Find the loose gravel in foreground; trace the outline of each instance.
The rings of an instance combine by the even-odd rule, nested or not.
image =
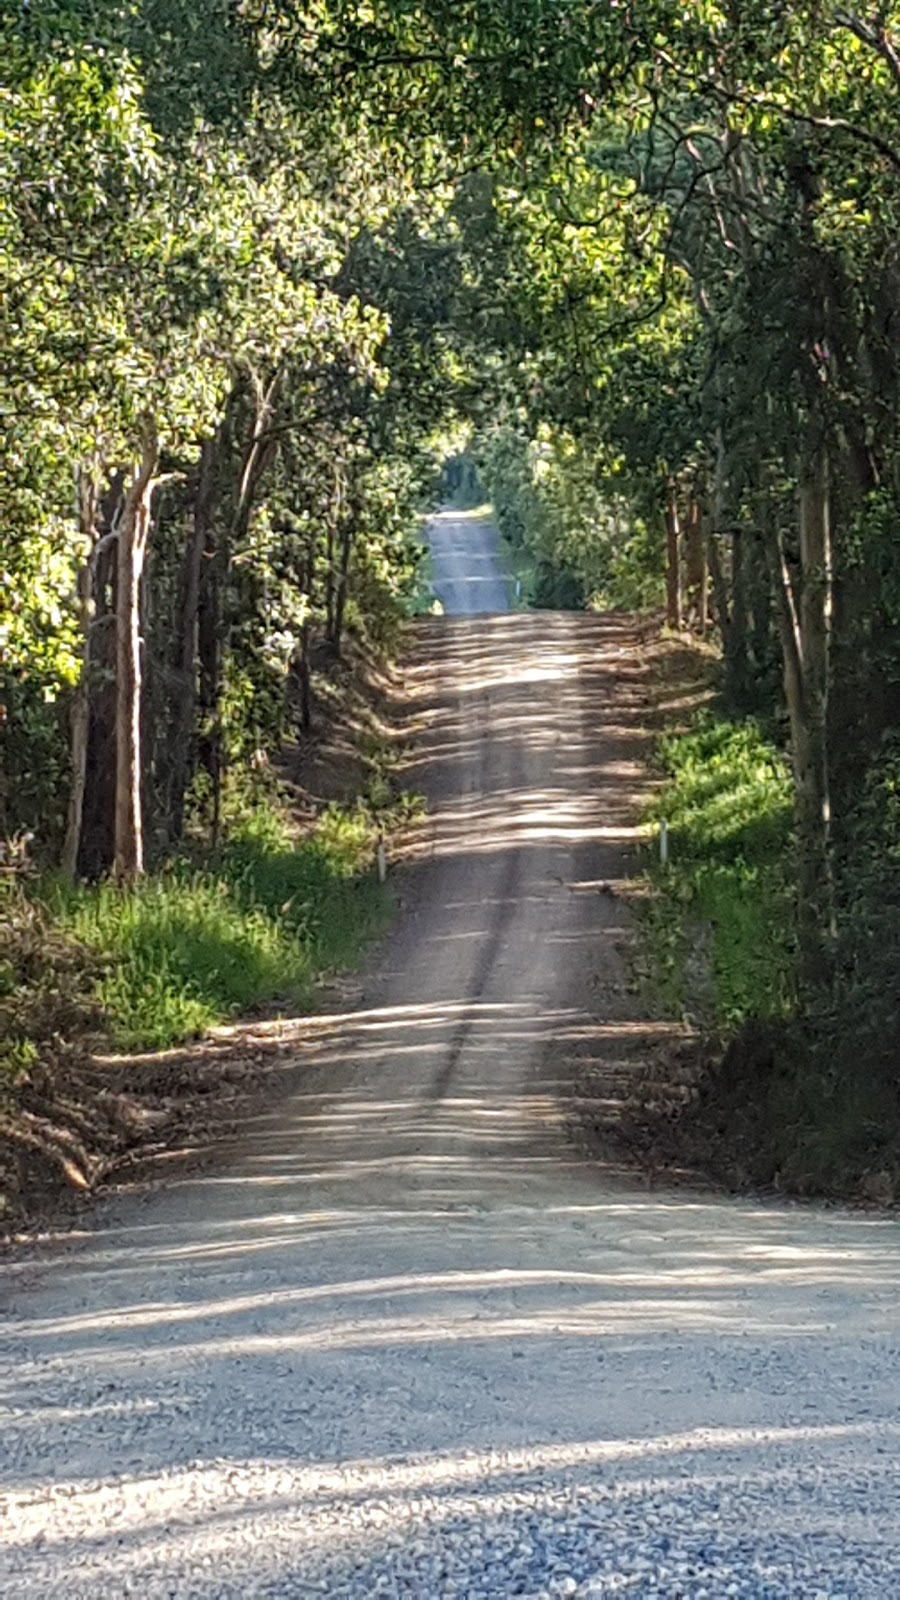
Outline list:
[[[203,1226],[178,1218],[178,1189],[116,1215],[41,1284],[12,1278],[17,1311],[2,1345],[0,1591],[4,1597],[217,1596],[548,1596],[771,1597],[900,1595],[898,1265],[892,1221],[586,1190],[578,1172],[534,1178],[534,1207],[501,1204],[499,1189],[465,1212],[265,1212],[264,1227],[253,1226],[272,1162],[256,1160],[237,1184],[197,1184],[211,1212]]]
[[[885,1458],[882,1474],[816,1470],[797,1477],[788,1441],[758,1440],[768,1453],[765,1472],[742,1471],[714,1438],[687,1442],[665,1472],[636,1446],[630,1463],[591,1462],[561,1471],[524,1453],[512,1466],[508,1460],[410,1461],[383,1469],[320,1475],[272,1464],[211,1465],[115,1491],[81,1484],[77,1512],[65,1493],[53,1498],[53,1534],[17,1554],[8,1570],[6,1594],[213,1596],[439,1596],[489,1600],[501,1594],[533,1597],[630,1595],[704,1597],[872,1596],[897,1594],[895,1435],[883,1435]],[[44,1520],[48,1507],[26,1500],[10,1508],[23,1534],[30,1519]],[[115,1576],[111,1585],[107,1540],[91,1533],[112,1524],[118,1527]],[[77,1568],[65,1553],[70,1538],[78,1542]],[[452,1486],[457,1470],[466,1487]]]

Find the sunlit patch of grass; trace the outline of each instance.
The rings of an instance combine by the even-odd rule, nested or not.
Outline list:
[[[669,829],[670,865],[664,870],[655,858],[648,869],[656,893],[648,901],[644,922],[645,959],[651,982],[667,1009],[729,1032],[751,1017],[771,1018],[789,1014],[793,996],[793,918],[788,866],[791,812],[791,780],[783,757],[752,722],[736,724],[705,713],[690,732],[662,740],[659,755],[666,779],[650,807],[648,820],[657,824],[664,818]]]
[[[321,815],[314,833],[297,847],[275,817],[269,817],[262,825],[252,819],[235,833],[226,850],[221,868],[235,895],[248,910],[258,910],[274,919],[301,943],[315,974],[354,964],[371,936],[384,924],[389,910],[387,895],[371,870],[377,830],[372,813],[361,806],[348,810],[331,806]]]
[[[275,1000],[299,1005],[309,990],[310,959],[292,930],[244,901],[229,882],[210,873],[173,871],[123,892],[111,884],[58,891],[50,903],[64,929],[105,963],[95,990],[115,1042],[123,1048],[163,1047],[200,1034],[217,1022]]]
[[[296,843],[277,810],[254,812],[236,827],[215,868],[178,864],[125,892],[108,883],[92,886],[45,885],[41,895],[54,922],[102,963],[94,990],[113,1040],[122,1048],[160,1048],[200,1035],[216,1023],[272,1005],[294,1010],[308,1005],[315,978],[357,962],[368,940],[386,921],[390,901],[371,870],[376,830],[372,816],[361,809],[354,812],[326,811],[312,835]]]

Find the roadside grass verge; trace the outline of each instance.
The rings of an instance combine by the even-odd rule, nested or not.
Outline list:
[[[180,861],[124,893],[111,884],[78,887],[47,880],[40,884],[37,896],[51,927],[85,953],[96,974],[89,991],[112,1042],[122,1050],[166,1048],[199,1036],[218,1023],[269,1008],[297,1010],[308,1006],[316,979],[357,962],[368,940],[386,923],[390,900],[371,869],[378,827],[372,812],[360,806],[352,811],[326,810],[310,835],[296,842],[277,811],[259,810],[236,827],[217,861],[199,866]]]
[[[645,855],[645,893],[638,897],[638,975],[656,1009],[691,1026],[683,1041],[665,1047],[635,1080],[623,1120],[626,1148],[652,1171],[710,1177],[734,1190],[761,1189],[892,1206],[900,1202],[900,1094],[897,1079],[899,853],[896,848],[900,760],[888,746],[871,771],[861,802],[844,818],[834,851],[838,917],[833,973],[819,991],[799,988],[796,974],[795,877],[791,778],[783,753],[753,721],[731,721],[709,706],[684,727],[661,738],[656,752],[661,783],[646,814],[654,845]],[[681,717],[691,703],[679,678],[667,688],[664,715]],[[657,856],[660,820],[668,822],[671,861],[664,869]]]
[[[294,1057],[283,1038],[303,1036],[303,1014],[317,1007],[316,984],[355,965],[392,913],[392,894],[377,882],[376,847],[382,834],[389,844],[421,810],[421,798],[395,789],[395,744],[386,706],[389,684],[380,667],[354,661],[353,670],[326,676],[316,685],[322,734],[280,758],[277,776],[268,765],[232,771],[222,799],[223,845],[211,852],[203,796],[196,796],[184,852],[126,892],[107,882],[73,886],[26,860],[0,872],[0,1240],[69,1217],[71,1206],[120,1174],[126,1183],[156,1163],[180,1159],[239,1121],[282,1083]],[[322,708],[324,688],[337,687]],[[266,1025],[284,1017],[285,1028]]]
[[[647,813],[656,835],[662,818],[669,824],[670,864],[663,868],[655,851],[647,866],[652,891],[643,910],[643,973],[653,994],[669,1014],[681,1016],[703,1030],[727,1037],[749,1019],[773,1019],[788,1016],[793,1004],[793,919],[788,867],[791,819],[791,783],[783,756],[752,722],[734,723],[705,710],[686,732],[662,737],[657,752],[664,780]]]

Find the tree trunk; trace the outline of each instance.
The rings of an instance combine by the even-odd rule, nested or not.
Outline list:
[[[141,794],[142,769],[141,752],[141,687],[140,586],[149,530],[153,477],[158,458],[158,445],[154,429],[147,425],[142,458],[127,491],[118,530],[116,633],[116,782],[114,875],[119,882],[127,883],[142,875],[144,863]]]
[[[680,527],[676,487],[673,481],[668,484],[665,512],[667,537],[667,625],[674,630],[679,630],[682,625],[682,603],[680,549]]]
[[[349,522],[345,527],[341,535],[340,565],[334,611],[333,642],[335,653],[340,656],[342,641],[344,621],[349,585],[349,575],[354,539],[353,523]]]
[[[326,524],[325,581],[325,611],[326,633],[329,644],[338,651],[339,645],[337,614],[338,588],[335,554],[336,539],[343,520],[343,482],[340,464],[336,462],[332,502]]]
[[[751,545],[755,536],[754,530],[745,527],[735,531],[733,546],[731,646],[728,667],[734,702],[745,713],[753,701],[752,686],[753,677],[750,644],[750,588]]]
[[[714,623],[718,625],[724,656],[728,655],[731,624],[731,612],[728,588],[722,560],[718,536],[711,527],[708,534],[707,560],[711,579]]]
[[[334,548],[335,533],[332,518],[329,516],[326,526],[325,575],[325,613],[326,635],[329,643],[334,644],[335,614]]]
[[[686,572],[688,612],[694,629],[701,637],[705,636],[708,621],[707,600],[708,576],[703,514],[699,498],[694,497],[691,501],[686,532]]]
[[[90,778],[84,788],[80,838],[78,844],[76,871],[78,876],[94,881],[104,876],[112,868],[115,820],[115,646],[116,551],[114,543],[98,554],[93,577],[93,586],[96,609],[92,622],[88,659],[88,690],[89,708],[86,765]]]
[[[62,872],[70,880],[75,878],[81,837],[86,782],[90,715],[90,676],[91,630],[95,609],[93,598],[93,572],[98,534],[96,525],[97,489],[93,475],[79,470],[76,485],[79,528],[90,545],[76,579],[77,609],[81,632],[81,665],[71,709],[70,732],[71,767],[67,814],[67,823],[61,861]]]
[[[199,614],[202,564],[209,540],[218,489],[217,474],[221,433],[205,441],[201,450],[193,518],[182,562],[176,618],[173,657],[175,695],[168,745],[168,826],[170,839],[177,843],[183,838],[185,797],[191,771],[197,697],[198,618]]]
[[[310,656],[311,628],[315,574],[315,555],[316,535],[313,529],[308,538],[304,580],[307,598],[307,605],[300,631],[300,656],[299,665],[300,687],[300,723],[303,734],[310,735],[312,724],[312,701]]]
[[[116,698],[115,681],[117,562],[117,529],[122,503],[122,475],[116,471],[97,498],[95,509],[96,538],[87,575],[89,582],[87,633],[85,641],[83,682],[87,722],[86,733],[85,781],[80,794],[81,808],[80,831],[75,846],[75,874],[94,881],[110,871],[113,861],[115,817],[115,748]]]
[[[218,828],[219,796],[221,783],[221,736],[220,713],[221,685],[222,582],[227,553],[224,548],[225,532],[221,529],[218,538],[211,522],[206,529],[205,547],[202,553],[197,617],[198,711],[199,731],[197,753],[199,768],[209,776],[212,799],[212,826],[213,842],[217,842]]]
[[[761,706],[770,706],[774,689],[774,672],[778,643],[773,638],[774,605],[771,568],[766,556],[763,540],[755,529],[746,541],[744,565],[744,583],[747,618],[747,708],[757,713]]]
[[[212,795],[211,844],[216,849],[220,835],[221,805],[225,760],[222,703],[223,662],[227,652],[227,626],[225,602],[225,583],[234,551],[239,548],[250,526],[255,498],[273,451],[271,424],[284,374],[279,366],[265,387],[255,384],[255,403],[252,425],[242,459],[233,514],[228,525],[216,534],[211,515],[207,518],[205,547],[201,555],[196,634],[199,712],[202,729],[198,742],[198,762],[210,778]],[[236,388],[229,402],[229,412],[233,415],[244,392]],[[228,436],[229,420],[227,416],[219,435],[223,440]]]
[[[800,487],[800,543],[802,582],[800,610],[802,647],[802,715],[796,728],[794,762],[797,791],[801,956],[807,978],[817,982],[828,976],[834,931],[834,903],[831,852],[831,807],[828,746],[828,701],[829,697],[833,584],[828,464],[824,442],[816,441],[810,448],[803,469]]]
[[[706,558],[711,581],[715,621],[718,625],[724,656],[728,657],[731,629],[731,604],[722,553],[725,528],[726,483],[727,479],[725,449],[722,431],[719,427],[716,431],[716,455],[709,509]]]
[[[832,594],[832,564],[827,455],[823,443],[816,442],[808,449],[801,467],[799,497],[800,568],[799,599],[782,541],[778,540],[778,618],[783,658],[785,695],[790,721],[797,843],[798,923],[800,981],[809,986],[821,985],[830,975],[834,930],[834,902],[831,851],[831,816],[828,751],[828,704]]]

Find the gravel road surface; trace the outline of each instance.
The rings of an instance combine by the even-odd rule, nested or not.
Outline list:
[[[466,616],[506,612],[509,607],[509,584],[498,563],[496,533],[488,522],[474,515],[447,510],[439,513],[430,519],[428,534],[432,557],[433,577],[432,586],[446,614]]]
[[[432,523],[436,586],[449,615],[418,624],[409,680],[414,749],[410,782],[428,788],[433,816],[402,881],[402,914],[344,1009],[296,1029],[302,1086],[205,1166],[149,1193],[106,1201],[79,1236],[2,1269],[0,1591],[5,1600],[92,1597],[543,1597],[900,1596],[900,1249],[893,1219],[648,1190],[627,1173],[584,1158],[568,1133],[570,1087],[588,1058],[623,1074],[655,1035],[628,992],[620,953],[622,905],[607,886],[623,873],[641,781],[640,671],[625,620],[507,613],[489,524],[446,514]]]

